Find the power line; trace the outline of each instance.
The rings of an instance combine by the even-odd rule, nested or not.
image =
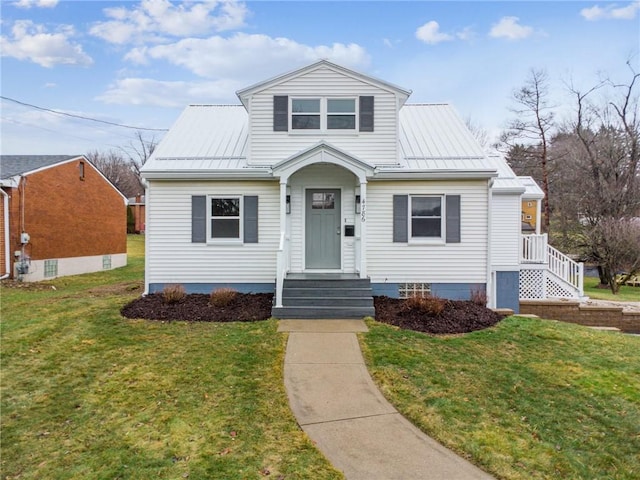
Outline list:
[[[151,131],[168,131],[168,129],[138,127],[106,121],[84,116],[72,114],[43,107],[19,101],[18,100],[0,95],[0,99],[12,102],[21,105],[47,112],[79,119],[86,120],[129,129]]]

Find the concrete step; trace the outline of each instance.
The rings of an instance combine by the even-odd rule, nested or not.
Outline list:
[[[299,297],[316,297],[321,296],[326,298],[329,297],[372,297],[372,292],[371,288],[345,288],[341,287],[329,288],[313,288],[285,287],[283,290],[283,295],[290,298]]]
[[[328,319],[343,318],[347,319],[362,318],[368,316],[374,317],[376,310],[372,307],[340,307],[320,306],[306,307],[284,306],[282,307],[274,307],[272,310],[272,315],[277,318],[284,319],[290,319],[294,318],[303,319]]]
[[[286,290],[283,294],[283,306],[305,306],[309,307],[324,306],[347,307],[373,307],[373,299],[370,292],[368,297],[339,296],[332,297],[322,296],[303,297],[295,296],[289,296]]]
[[[284,288],[370,288],[370,280],[367,278],[362,279],[358,278],[348,279],[321,279],[314,278],[310,279],[284,279]]]

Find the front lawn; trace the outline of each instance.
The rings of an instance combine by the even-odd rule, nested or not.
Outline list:
[[[62,278],[27,288],[2,288],[1,409],[1,470],[3,479],[252,479],[267,478],[306,479],[342,479],[299,429],[288,405],[281,376],[286,337],[276,332],[277,324],[274,320],[251,323],[168,323],[123,319],[118,312],[123,305],[140,295],[144,261],[143,236],[129,238],[129,266],[112,271]]]
[[[640,337],[591,330],[580,326],[558,322],[510,317],[493,328],[459,336],[434,337],[369,321],[370,332],[360,337],[370,372],[385,395],[408,419],[438,440],[502,479],[638,479],[640,471]]]

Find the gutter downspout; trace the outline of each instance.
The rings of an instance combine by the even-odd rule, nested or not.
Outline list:
[[[487,308],[495,308],[496,304],[496,294],[492,274],[492,218],[492,188],[494,181],[493,177],[488,181],[487,226],[487,303]]]
[[[3,195],[4,211],[3,209],[4,216],[3,220],[4,224],[4,228],[5,256],[5,273],[0,277],[0,281],[7,278],[11,275],[10,268],[10,236],[9,213],[9,197],[7,193],[0,187],[0,191]]]

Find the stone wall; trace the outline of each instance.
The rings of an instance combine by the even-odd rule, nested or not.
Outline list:
[[[543,318],[569,322],[587,326],[596,326],[615,327],[626,333],[640,333],[640,312],[624,312],[621,307],[583,305],[576,301],[530,300],[520,300],[520,314],[533,314]]]

